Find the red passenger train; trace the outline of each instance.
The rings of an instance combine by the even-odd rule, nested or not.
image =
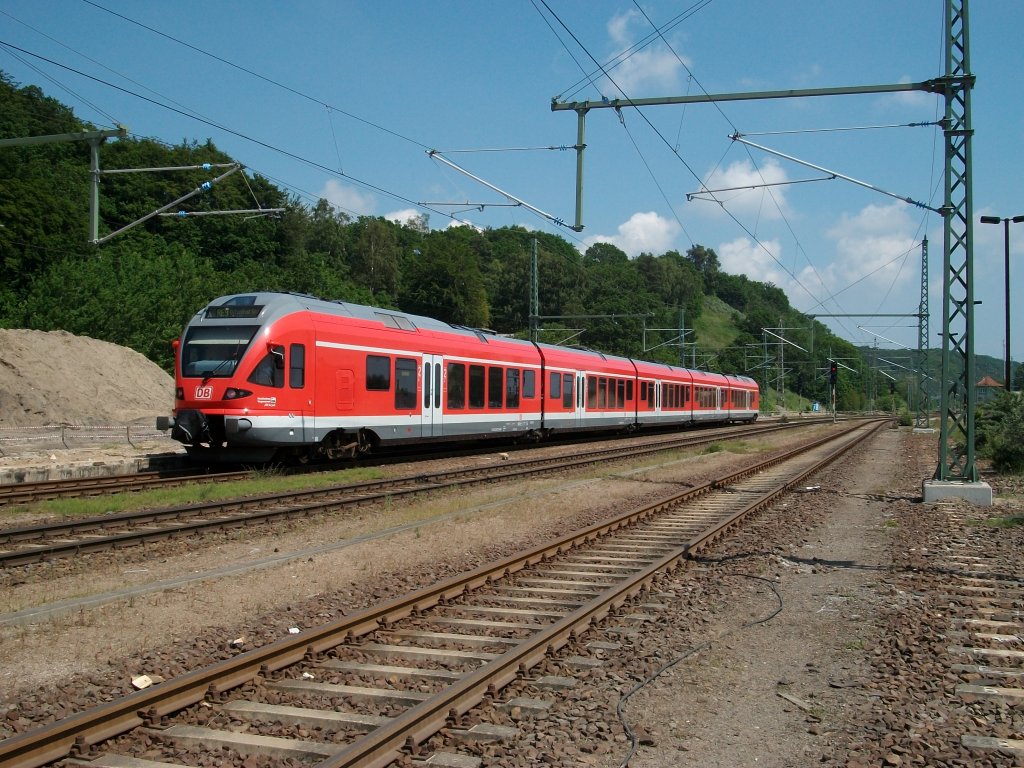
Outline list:
[[[172,417],[160,417],[156,423],[203,460],[256,461],[350,457],[390,445],[490,438],[542,438],[554,432],[633,429],[649,425],[689,425],[708,422],[754,421],[758,416],[759,390],[754,380],[515,339],[401,312],[284,293],[249,293],[217,298],[195,315],[175,345],[176,402]]]

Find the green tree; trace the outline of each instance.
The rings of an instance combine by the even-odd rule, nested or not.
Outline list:
[[[583,299],[586,315],[606,315],[580,321],[587,329],[582,341],[586,346],[621,355],[643,357],[643,330],[646,318],[653,315],[659,304],[657,298],[649,293],[639,270],[623,251],[608,243],[597,243],[586,250],[583,260],[586,278]]]
[[[424,238],[419,254],[407,263],[403,276],[403,285],[398,304],[405,311],[472,327],[487,327],[490,321],[486,292],[480,270],[478,254],[472,244],[472,235],[457,230],[465,228],[455,228],[431,233]]]
[[[399,226],[382,218],[362,217],[357,224],[359,234],[354,247],[353,258],[353,276],[356,283],[364,286],[376,295],[382,295],[390,300],[396,296],[400,278],[400,247],[397,232]]]

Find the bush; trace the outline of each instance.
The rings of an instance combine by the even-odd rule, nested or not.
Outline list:
[[[1019,394],[1004,393],[978,409],[975,422],[976,432],[976,447],[980,454],[991,459],[994,467],[999,472],[1019,474],[1024,472],[1024,398]]]

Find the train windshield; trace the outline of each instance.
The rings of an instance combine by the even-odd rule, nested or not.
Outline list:
[[[182,376],[210,378],[231,376],[260,326],[224,325],[222,326],[196,326],[189,329],[186,335],[182,349],[181,362]]]

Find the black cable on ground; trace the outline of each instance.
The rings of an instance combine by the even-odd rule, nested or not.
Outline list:
[[[691,648],[681,655],[672,660],[638,683],[631,689],[620,697],[617,707],[617,715],[630,742],[630,749],[620,764],[620,768],[628,768],[629,762],[637,751],[637,742],[636,735],[625,719],[623,708],[629,699],[668,670],[681,662],[710,647],[715,642],[737,630],[727,631],[714,640],[710,640],[697,646]],[[768,622],[782,611],[784,605],[784,601],[775,584],[771,579],[750,574],[738,573],[734,575],[767,583],[777,598],[777,606],[771,613],[764,617],[743,624],[737,629],[744,629]]]

